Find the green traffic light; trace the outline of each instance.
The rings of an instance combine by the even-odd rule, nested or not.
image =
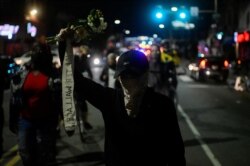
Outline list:
[[[156,16],[157,19],[161,19],[163,16],[164,15],[160,12],[157,12],[155,16]]]
[[[179,15],[181,19],[185,19],[186,17],[186,13],[185,12],[181,12]]]

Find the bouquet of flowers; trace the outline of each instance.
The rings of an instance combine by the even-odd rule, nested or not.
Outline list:
[[[47,43],[56,43],[54,42],[65,40],[66,38],[70,38],[71,39],[75,42],[79,42],[84,40],[89,39],[94,35],[100,33],[101,33],[107,28],[107,24],[104,20],[104,17],[101,11],[97,9],[92,9],[86,20],[84,20],[80,19],[76,21],[69,24],[67,28],[61,29],[61,31],[56,36],[48,37],[47,39]]]

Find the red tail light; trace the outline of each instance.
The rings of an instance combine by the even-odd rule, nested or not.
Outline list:
[[[227,68],[229,67],[229,63],[226,59],[224,62],[224,67]]]
[[[204,69],[205,69],[206,65],[206,60],[205,59],[201,60],[201,61],[199,65],[199,68]]]

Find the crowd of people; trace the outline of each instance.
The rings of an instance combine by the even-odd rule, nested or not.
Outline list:
[[[74,96],[77,108],[83,112],[84,127],[90,131],[93,127],[88,120],[88,110],[87,101],[97,108],[102,113],[105,125],[105,153],[104,160],[107,166],[155,165],[161,166],[172,165],[185,166],[185,153],[183,141],[178,123],[175,104],[176,90],[178,84],[176,75],[175,62],[171,59],[164,59],[164,55],[171,56],[166,47],[162,51],[160,45],[154,44],[151,47],[151,53],[148,57],[142,52],[135,50],[129,50],[121,53],[114,50],[110,50],[106,52],[106,64],[99,78],[104,84],[104,86],[95,82],[91,70],[87,56],[90,49],[86,46],[80,46],[80,55],[74,55],[74,85],[75,91]],[[57,68],[53,65],[50,47],[46,44],[36,43],[31,51],[31,61],[13,76],[11,83],[10,116],[9,125],[10,130],[17,135],[20,155],[24,166],[32,166],[37,165],[45,166],[51,164],[56,163],[56,135],[60,118],[64,115],[62,114],[61,79],[61,68]],[[0,113],[1,122],[0,131],[2,137],[3,110],[1,106]],[[0,136],[0,156],[3,150],[2,144],[3,140]],[[59,52],[64,55],[65,49],[61,45]],[[155,135],[150,134],[150,131],[155,131]],[[82,73],[87,72],[87,77]],[[2,103],[3,94],[0,97]]]

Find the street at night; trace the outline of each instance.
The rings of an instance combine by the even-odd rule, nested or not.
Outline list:
[[[37,0],[0,0],[0,166],[197,166],[250,166],[250,7],[250,0],[153,0],[108,0],[102,1],[94,0],[76,1],[60,0],[47,1]]]

